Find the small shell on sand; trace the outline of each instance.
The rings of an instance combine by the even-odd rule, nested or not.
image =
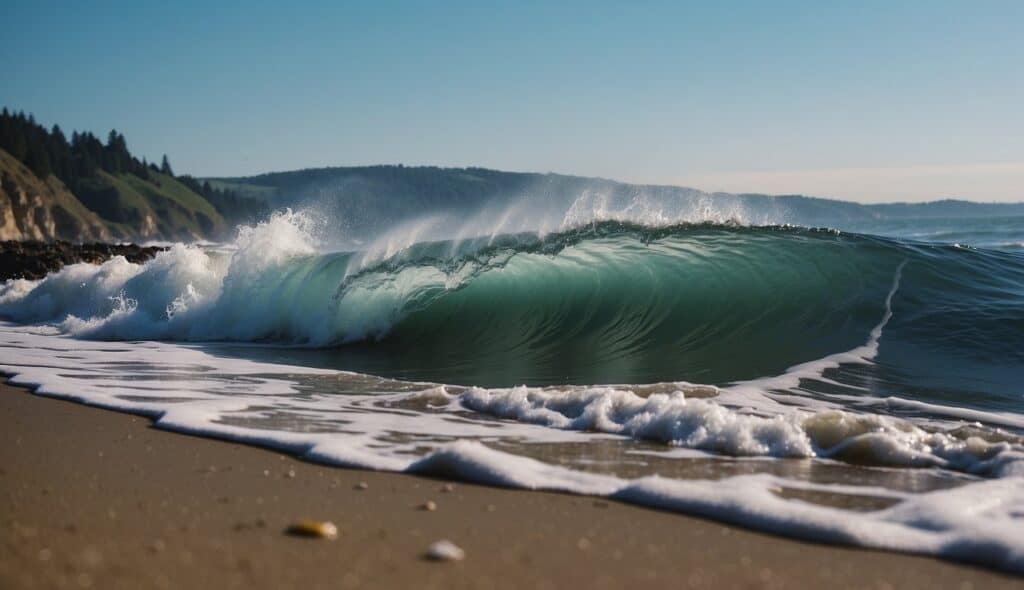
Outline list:
[[[428,501],[420,505],[420,510],[429,511],[437,511],[437,504],[432,501]]]
[[[357,484],[356,483],[355,489],[360,490],[365,490],[369,487],[367,483],[362,481]]]
[[[455,485],[451,483],[447,483],[442,486],[441,491],[445,493],[450,493],[454,491],[455,487]]]
[[[313,538],[334,539],[337,537],[338,533],[336,525],[328,521],[298,521],[288,526],[285,531],[289,535]]]
[[[428,559],[436,561],[458,561],[464,559],[465,553],[462,549],[453,543],[447,540],[441,540],[430,545],[425,555]]]

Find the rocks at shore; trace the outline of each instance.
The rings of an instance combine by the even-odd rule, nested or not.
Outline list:
[[[138,263],[151,259],[164,248],[151,246],[147,247],[131,244],[115,244],[97,243],[75,244],[64,241],[45,242],[41,241],[2,241],[0,245],[0,281],[16,278],[35,279],[44,278],[48,273],[61,269],[64,265],[82,262],[101,263],[115,256],[124,256],[129,262]]]

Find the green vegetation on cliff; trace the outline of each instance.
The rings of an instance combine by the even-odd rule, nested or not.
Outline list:
[[[52,233],[32,234],[36,238],[53,239],[107,234],[123,239],[213,239],[224,237],[237,221],[246,221],[264,212],[263,202],[245,198],[197,181],[189,176],[175,176],[166,155],[159,167],[134,157],[129,151],[125,137],[113,129],[103,143],[90,132],[72,133],[70,141],[57,124],[49,130],[38,124],[32,115],[9,112],[5,107],[0,115],[0,149],[30,172],[45,185],[60,184],[63,201],[71,199],[78,205],[59,205],[62,210],[92,212],[103,230],[98,234],[83,221],[74,223],[81,215],[74,214]],[[3,204],[4,208],[0,215],[17,218],[20,214],[11,205]],[[56,204],[42,203],[43,208],[54,208]]]
[[[42,180],[6,151],[0,149],[0,240],[51,240],[61,238],[76,241],[105,241],[112,238],[111,232],[101,219],[78,200],[59,179],[51,175]]]

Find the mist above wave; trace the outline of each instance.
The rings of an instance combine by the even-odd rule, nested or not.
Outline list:
[[[274,206],[319,210],[336,225],[328,236],[345,247],[365,246],[398,224],[435,232],[428,239],[458,238],[462,229],[473,235],[527,231],[563,231],[570,223],[612,219],[646,224],[737,221],[751,225],[789,224],[810,227],[828,227],[871,233],[878,227],[901,234],[899,226],[930,219],[953,221],[973,218],[1006,219],[1024,217],[1024,204],[987,204],[950,200],[927,203],[865,204],[794,195],[711,193],[684,187],[628,184],[605,179],[549,174],[521,173],[474,168],[372,166],[313,169],[220,180],[237,189],[268,200]],[[422,223],[426,214],[433,217],[434,230],[426,230]],[[1021,240],[1017,221],[1016,242]]]

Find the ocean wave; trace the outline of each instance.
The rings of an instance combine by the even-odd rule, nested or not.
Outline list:
[[[0,288],[0,314],[18,321],[56,323],[64,333],[92,339],[268,342],[315,347],[370,345],[385,357],[414,359],[413,365],[470,366],[524,381],[651,382],[679,379],[715,383],[754,379],[821,356],[822,351],[849,349],[864,338],[880,315],[893,272],[904,263],[906,279],[897,301],[900,313],[888,335],[909,362],[923,363],[923,354],[957,356],[964,362],[1024,361],[1024,260],[1008,252],[974,251],[822,230],[713,224],[650,226],[608,220],[550,234],[522,233],[378,247],[355,252],[318,253],[311,219],[302,213],[285,212],[241,232],[231,248],[213,249],[177,244],[141,266],[117,257],[102,265],[74,264],[37,282],[11,281]]]

